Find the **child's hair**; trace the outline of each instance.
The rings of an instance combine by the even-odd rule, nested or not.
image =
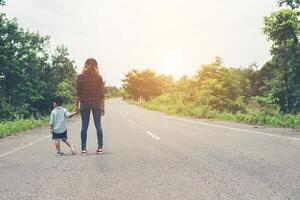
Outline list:
[[[83,73],[86,72],[93,72],[98,74],[99,73],[98,64],[96,60],[97,59],[91,58],[90,58],[86,60],[83,68]]]
[[[59,96],[58,96],[54,98],[53,102],[54,102],[59,106],[61,106],[63,103],[63,97]]]

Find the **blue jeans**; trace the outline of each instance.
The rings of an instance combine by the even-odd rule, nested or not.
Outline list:
[[[87,135],[87,131],[89,124],[90,115],[91,111],[92,111],[94,122],[97,131],[98,147],[98,148],[102,148],[103,144],[103,131],[101,125],[101,108],[100,104],[81,104],[80,109],[81,117],[82,121],[81,136],[81,146],[82,150],[85,150],[86,148]]]

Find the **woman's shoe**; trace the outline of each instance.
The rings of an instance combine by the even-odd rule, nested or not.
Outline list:
[[[96,153],[99,154],[103,153],[103,150],[99,148],[99,149],[96,150]]]
[[[81,155],[87,155],[87,151],[86,150],[82,150]]]

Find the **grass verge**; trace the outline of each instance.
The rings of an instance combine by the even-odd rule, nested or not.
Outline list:
[[[190,116],[198,118],[207,119],[214,119],[219,120],[236,122],[252,124],[259,125],[265,125],[275,127],[287,128],[291,128],[300,129],[300,115],[291,115],[293,114],[285,115],[281,113],[273,114],[264,112],[238,113],[221,112],[204,107],[196,106],[192,104],[186,103],[187,104],[174,102],[172,103],[164,102],[160,102],[155,99],[151,101],[142,101],[140,102],[132,100],[127,100],[128,103],[134,104],[147,109],[152,110],[158,111],[170,114],[177,115]]]
[[[15,121],[8,121],[0,122],[0,138],[5,138],[3,137],[9,136],[16,133],[26,131],[35,128],[43,126],[49,124],[49,118],[50,114],[49,112],[49,116],[44,116],[44,117],[23,119],[22,118],[14,120]],[[64,106],[69,112],[73,112],[75,109],[75,104],[65,104]]]
[[[38,119],[33,118],[25,119],[17,119],[13,121],[8,121],[0,123],[0,138],[2,138],[16,133],[21,132],[28,130],[45,125],[49,123],[49,117],[42,117]]]

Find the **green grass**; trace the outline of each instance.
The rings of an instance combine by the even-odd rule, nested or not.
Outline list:
[[[12,121],[1,122],[0,125],[0,138],[2,138],[16,133],[28,130],[45,125],[49,123],[49,117],[42,117],[38,119],[33,118],[25,119],[19,119]]]
[[[0,122],[0,138],[3,138],[7,136],[21,132],[22,132],[35,128],[43,126],[49,124],[49,120],[50,112],[48,116],[46,116],[37,118],[33,118],[23,119],[24,118],[17,119],[13,121],[8,121]],[[64,107],[70,112],[74,112],[75,110],[75,103],[73,104],[65,104]]]
[[[72,103],[68,104],[64,104],[63,107],[67,109],[68,112],[74,112],[75,111],[75,107],[76,107],[75,103]],[[50,113],[49,114],[50,116]]]
[[[144,101],[140,102],[132,100],[126,100],[130,103],[143,107],[147,109],[154,110],[166,113],[175,115],[192,116],[197,118],[208,119],[212,119],[237,122],[259,125],[264,125],[276,127],[296,128],[300,128],[300,115],[285,115],[281,113],[272,114],[261,111],[261,112],[236,113],[222,112],[216,111],[204,106],[196,106],[192,103],[184,103],[180,101],[173,100],[171,101],[157,98],[150,101]]]

